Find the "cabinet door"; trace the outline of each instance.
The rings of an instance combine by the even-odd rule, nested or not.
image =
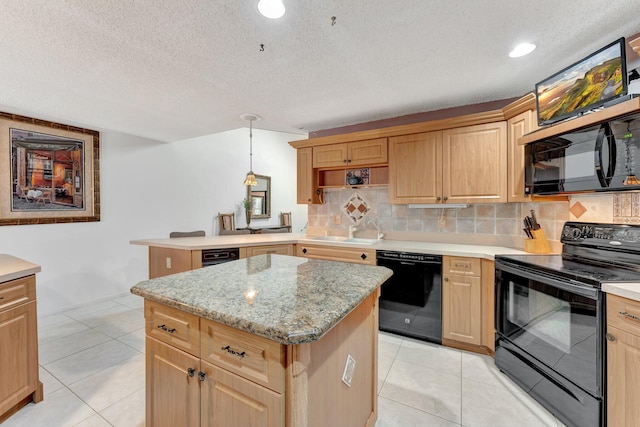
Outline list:
[[[195,427],[200,425],[200,386],[199,381],[200,361],[196,357],[147,336],[146,341],[146,427],[173,427],[178,426]]]
[[[518,140],[521,136],[534,130],[535,126],[534,120],[535,116],[535,111],[528,110],[512,118],[507,121],[508,141],[508,161],[507,165],[508,181],[508,202],[523,202],[530,201],[530,196],[524,194],[524,180],[525,154],[524,145],[518,145]]]
[[[400,204],[407,203],[436,203],[441,200],[442,174],[442,132],[434,132],[395,137],[389,138],[389,195],[390,203]]]
[[[388,162],[388,151],[387,138],[381,138],[379,139],[369,140],[350,143],[348,145],[347,162],[349,166],[372,165],[377,164],[384,164]]]
[[[607,417],[609,426],[622,427],[636,427],[640,418],[640,406],[638,402],[640,398],[640,337],[608,325],[608,334],[614,337],[613,341],[607,341]]]
[[[206,376],[201,389],[201,410],[203,427],[279,427],[284,426],[284,396],[234,374],[203,361],[202,362],[202,369]]]
[[[481,312],[481,278],[479,277],[456,275],[445,275],[443,282],[443,338],[471,344],[481,345],[481,329],[482,325]]]
[[[318,203],[318,198],[316,194],[316,184],[312,161],[312,147],[297,149],[297,204],[309,204]]]
[[[471,126],[443,131],[443,201],[450,203],[488,203],[507,202],[507,148],[506,125],[505,121],[481,125]]]
[[[344,144],[333,144],[313,147],[313,168],[342,167],[347,166],[348,160],[348,148],[346,143]]]
[[[36,302],[33,301],[0,313],[0,416],[19,402],[37,390],[38,383],[38,358],[37,337]]]

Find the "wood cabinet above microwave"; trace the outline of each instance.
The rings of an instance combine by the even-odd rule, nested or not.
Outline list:
[[[325,145],[317,146],[313,147],[313,168],[339,168],[355,166],[363,166],[381,164],[386,164],[388,160],[387,138],[376,139],[345,143]]]

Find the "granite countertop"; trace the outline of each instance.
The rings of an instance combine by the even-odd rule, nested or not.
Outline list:
[[[272,234],[237,235],[181,238],[171,238],[131,240],[131,244],[177,249],[192,250],[283,244],[301,244],[356,248],[365,248],[377,250],[388,250],[414,252],[428,254],[473,257],[494,260],[495,256],[499,254],[512,255],[527,254],[521,250],[502,246],[438,243],[416,241],[394,240],[381,240],[371,244],[355,244],[337,240],[320,240],[323,238],[315,238],[302,234],[278,233]]]
[[[392,275],[391,270],[382,267],[268,254],[216,265],[141,282],[131,288],[132,293],[157,302],[287,345],[316,341],[320,338]]]
[[[27,276],[40,272],[41,268],[40,266],[13,256],[6,254],[0,254],[0,283],[5,282]]]

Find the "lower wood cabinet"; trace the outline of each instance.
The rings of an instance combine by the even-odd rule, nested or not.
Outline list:
[[[494,266],[492,261],[475,258],[443,256],[443,300],[442,305],[443,327],[443,344],[457,347],[461,346],[469,350],[493,353],[494,348],[494,331],[493,312]]]
[[[36,300],[35,275],[0,283],[0,423],[29,401],[38,402],[43,399],[43,393],[42,384],[39,379]]]
[[[640,407],[637,403],[640,399],[640,302],[608,294],[607,300],[607,425],[618,427],[636,427],[640,418]]]
[[[376,250],[374,249],[351,248],[339,247],[335,246],[317,245],[298,244],[296,247],[296,255],[302,257],[356,263],[372,265],[376,265]]]
[[[149,246],[149,279],[161,277],[182,272],[188,271],[202,267],[202,251],[198,250],[178,249]]]

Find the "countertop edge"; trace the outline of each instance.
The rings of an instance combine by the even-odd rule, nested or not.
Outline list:
[[[28,276],[35,274],[41,271],[41,266],[19,258],[6,254],[0,254],[0,283],[6,282]]]
[[[640,301],[640,283],[603,283],[601,288],[605,293],[615,295],[636,301]]]

